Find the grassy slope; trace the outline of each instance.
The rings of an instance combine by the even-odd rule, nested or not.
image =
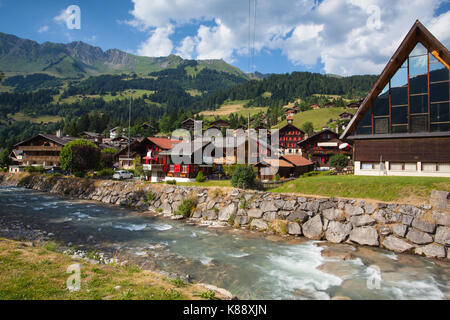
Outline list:
[[[196,293],[202,293],[206,290],[194,285],[189,285],[178,288],[175,282],[164,278],[157,274],[149,271],[143,271],[136,267],[130,266],[126,267],[107,265],[98,265],[81,262],[81,290],[71,293],[66,288],[66,282],[69,276],[66,272],[68,266],[79,262],[66,255],[52,251],[55,246],[50,243],[42,247],[32,247],[25,243],[3,239],[0,239],[0,300],[51,300],[60,299],[67,300],[71,299],[82,300],[87,299],[91,300],[96,299],[115,300],[130,299],[163,300],[186,299],[199,299]]]
[[[199,114],[204,115],[206,120],[213,120],[217,116],[223,119],[227,119],[231,113],[236,113],[241,116],[247,117],[249,112],[251,117],[252,116],[257,114],[261,112],[267,112],[268,107],[260,107],[244,108],[244,105],[250,101],[248,100],[244,100],[240,101],[228,101],[222,105],[219,109],[212,111],[204,111]]]
[[[300,128],[305,122],[312,122],[316,130],[321,130],[327,124],[330,119],[338,119],[340,114],[346,111],[353,114],[357,111],[356,110],[343,108],[334,107],[332,108],[327,108],[315,110],[311,110],[304,112],[297,113],[294,117],[294,125]],[[282,121],[273,128],[277,129],[282,127],[287,123],[284,121]]]
[[[231,180],[223,180],[219,181],[206,181],[201,183],[197,182],[185,183],[176,183],[179,185],[186,186],[205,187],[223,187],[225,188],[230,187],[231,189]]]
[[[270,190],[271,192],[292,193],[298,193],[308,195],[315,195],[333,197],[339,197],[365,199],[382,200],[380,201],[420,204],[428,201],[432,190],[450,190],[450,178],[399,177],[381,177],[359,176],[348,175],[350,176],[328,176],[305,178],[300,178],[292,182],[288,182],[278,188]]]
[[[16,121],[28,121],[34,123],[39,123],[43,122],[46,123],[57,122],[62,120],[62,118],[58,116],[46,116],[32,117],[19,112],[13,115],[9,114],[8,117],[13,119]]]

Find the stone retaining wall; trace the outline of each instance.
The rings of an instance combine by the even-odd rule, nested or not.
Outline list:
[[[360,200],[329,198],[301,197],[294,195],[232,189],[187,187],[135,182],[100,181],[71,178],[36,176],[27,176],[20,181],[14,175],[5,175],[2,184],[18,185],[37,190],[89,200],[130,207],[176,220],[183,219],[182,216],[174,214],[185,198],[194,198],[197,204],[191,215],[187,220],[204,226],[217,227],[235,227],[294,236],[303,236],[310,239],[325,240],[334,243],[353,243],[361,245],[382,247],[398,253],[409,252],[435,258],[450,258],[450,211],[448,205],[449,193],[440,191],[433,192],[430,202],[419,207],[410,205],[375,202]]]

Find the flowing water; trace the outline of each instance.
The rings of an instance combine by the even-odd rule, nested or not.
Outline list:
[[[448,262],[439,262],[408,254],[398,255],[381,249],[361,248],[357,249],[347,245],[330,245],[313,241],[270,241],[255,233],[209,229],[169,220],[145,216],[127,209],[91,202],[67,199],[53,195],[19,188],[0,187],[0,217],[3,227],[19,222],[37,227],[53,234],[56,240],[78,247],[91,248],[133,259],[145,268],[161,270],[171,273],[188,274],[196,281],[206,282],[227,289],[242,299],[328,299],[337,295],[356,299],[448,299],[450,295],[450,268]],[[328,258],[322,254],[323,250],[351,254],[353,259]]]

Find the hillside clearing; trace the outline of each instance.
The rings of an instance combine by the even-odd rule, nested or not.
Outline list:
[[[340,114],[344,112],[348,112],[353,114],[357,111],[355,109],[351,109],[335,107],[325,108],[315,110],[311,110],[303,112],[300,112],[294,115],[293,125],[299,128],[306,122],[311,122],[316,130],[320,130],[325,127],[330,119],[338,119]],[[281,128],[287,123],[284,121],[279,122],[274,128],[277,129]]]
[[[40,123],[51,123],[58,122],[63,120],[64,119],[58,116],[49,116],[51,115],[46,116],[32,117],[19,112],[12,115],[13,114],[8,114],[8,119],[12,119],[15,121],[28,121],[30,122],[39,124]]]
[[[219,109],[215,110],[210,110],[204,111],[199,114],[204,116],[206,120],[213,120],[215,117],[228,118],[229,115],[233,113],[238,114],[236,115],[241,116],[247,117],[250,112],[250,117],[257,114],[261,112],[267,112],[268,107],[258,107],[244,108],[244,105],[250,101],[248,100],[241,101],[232,101],[222,105]]]

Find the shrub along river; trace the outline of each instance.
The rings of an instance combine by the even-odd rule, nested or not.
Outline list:
[[[448,299],[450,295],[450,262],[431,260],[407,254],[398,255],[378,248],[356,247],[348,245],[332,245],[324,242],[301,240],[289,240],[279,237],[264,237],[260,234],[246,231],[209,229],[169,220],[147,216],[124,208],[108,206],[93,202],[73,200],[21,188],[0,187],[0,236],[20,238],[41,230],[45,236],[60,242],[66,246],[84,250],[93,250],[137,264],[143,268],[166,272],[184,277],[188,274],[195,281],[210,283],[228,290],[241,299],[327,299],[335,297],[348,297],[352,299]]]

